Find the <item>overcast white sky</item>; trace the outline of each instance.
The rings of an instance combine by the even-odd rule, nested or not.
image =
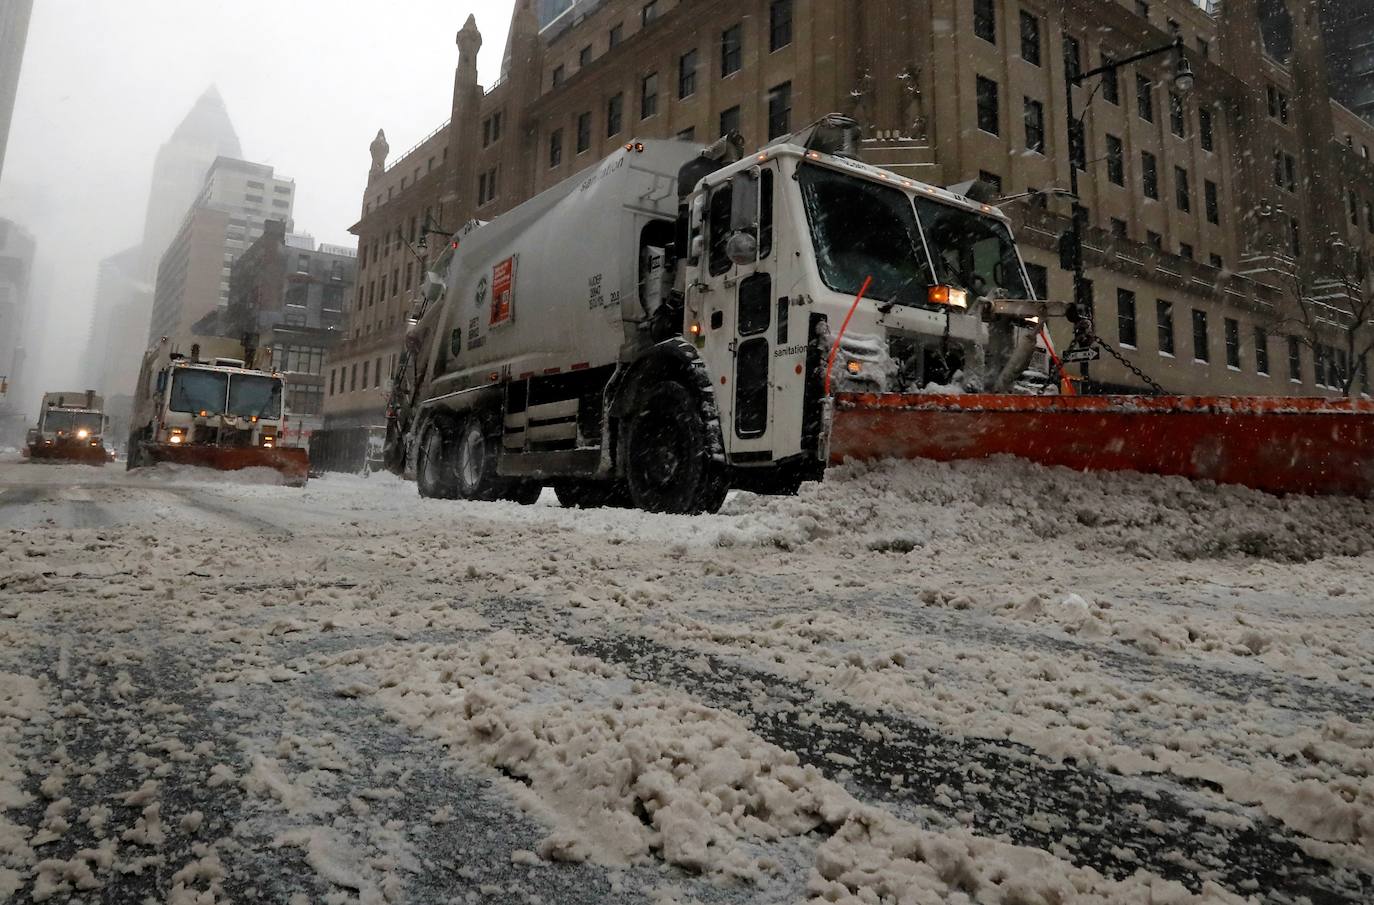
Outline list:
[[[40,366],[45,383],[74,379],[71,357],[84,349],[98,261],[139,241],[155,152],[210,83],[218,85],[248,160],[272,165],[280,175],[296,179],[295,228],[328,243],[353,244],[347,229],[356,220],[370,160],[367,147],[378,128],[385,128],[394,153],[401,153],[448,118],[456,56],[455,35],[469,13],[475,13],[485,41],[479,65],[484,84],[497,77],[513,0],[117,0],[36,0],[0,189],[0,215],[20,222],[35,234],[39,246],[36,305],[49,313]]]

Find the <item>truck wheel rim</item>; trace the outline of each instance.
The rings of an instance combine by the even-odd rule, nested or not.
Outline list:
[[[679,424],[659,413],[646,418],[639,428],[639,433],[645,440],[638,457],[637,469],[647,485],[661,489],[669,488],[677,480],[684,458],[683,449],[687,440]]]
[[[466,486],[470,488],[477,486],[482,477],[485,440],[479,427],[473,424],[468,430],[463,440],[463,453],[461,461],[462,477]]]

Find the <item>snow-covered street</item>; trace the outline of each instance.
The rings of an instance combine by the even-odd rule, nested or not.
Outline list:
[[[623,510],[561,510],[547,491],[537,506],[426,501],[394,477],[325,476],[298,490],[210,473],[31,465],[8,457],[0,475],[0,901],[143,902],[853,902],[1374,902],[1374,502],[1275,497],[1170,479],[1083,475],[1009,462],[842,467],[795,498],[732,497],[721,515],[688,519]]]

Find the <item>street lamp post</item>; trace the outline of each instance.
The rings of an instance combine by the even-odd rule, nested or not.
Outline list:
[[[1074,326],[1076,346],[1081,339],[1084,350],[1090,346],[1093,333],[1091,320],[1092,302],[1088,297],[1083,252],[1083,237],[1088,221],[1088,209],[1080,202],[1078,162],[1086,157],[1083,119],[1074,113],[1073,90],[1089,79],[1115,72],[1128,65],[1168,53],[1175,54],[1173,84],[1180,93],[1190,92],[1194,83],[1194,74],[1185,54],[1181,35],[1169,44],[1141,52],[1119,60],[1108,59],[1100,66],[1081,73],[1066,60],[1065,83],[1070,173],[1070,191],[1073,198],[1069,232],[1062,236],[1060,245],[1061,265],[1073,272],[1073,305],[1070,319]],[[1083,366],[1086,377],[1087,364],[1085,360]]]

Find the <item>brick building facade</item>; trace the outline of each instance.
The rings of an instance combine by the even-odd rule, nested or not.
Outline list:
[[[726,128],[739,128],[753,146],[833,111],[851,114],[865,126],[867,160],[941,186],[982,178],[1007,196],[1070,185],[1064,74],[1181,38],[1197,78],[1191,92],[1175,90],[1170,55],[1121,69],[1114,80],[1092,79],[1073,92],[1086,137],[1080,192],[1091,218],[1085,248],[1099,334],[1172,392],[1325,394],[1359,367],[1344,343],[1358,283],[1342,249],[1374,249],[1374,127],[1331,100],[1318,0],[856,0],[613,0],[539,5],[519,0],[511,24],[501,81],[486,89],[477,84],[476,57],[482,39],[471,17],[459,33],[451,121],[388,165],[389,148],[379,133],[359,223],[359,284],[349,311],[348,337],[327,365],[345,388],[326,399],[327,420],[343,425],[378,424],[411,298],[420,284],[417,245],[427,220],[451,230],[472,218],[489,219],[594,163],[632,137],[712,140]],[[1041,195],[1007,203],[1034,280],[1053,298],[1070,297],[1071,275],[1059,269],[1057,238],[1068,226],[1068,202]],[[1141,380],[1112,360],[1092,364],[1091,380],[1102,388],[1142,388]]]

